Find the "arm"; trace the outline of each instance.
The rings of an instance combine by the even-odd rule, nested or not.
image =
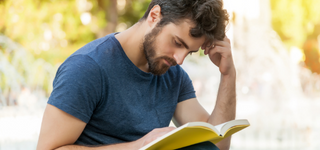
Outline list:
[[[44,114],[38,143],[37,150],[47,150],[51,149],[64,150],[71,149],[69,150],[76,149],[96,149],[96,150],[100,149],[105,149],[108,147],[88,147],[73,145],[69,145],[74,143],[78,138],[82,132],[86,125],[86,123],[75,117],[59,109],[52,105],[48,104],[45,110]],[[107,148],[126,149],[130,147],[135,143],[127,143],[121,144],[111,145]]]
[[[231,76],[221,76],[221,79],[218,93],[217,100],[215,107],[211,115],[208,120],[208,122],[214,125],[217,125],[235,119],[236,109],[236,103],[235,82],[235,77]],[[220,149],[221,150],[225,150],[229,149],[230,146],[231,136],[216,144]]]
[[[221,73],[221,79],[219,87],[218,94],[214,110],[210,116],[199,103],[196,98],[191,99],[178,103],[174,116],[174,122],[180,124],[184,124],[188,122],[197,121],[201,121],[208,122],[214,125],[217,125],[235,119],[236,103],[235,85],[236,73],[232,58],[230,42],[228,38],[226,38],[222,41],[216,41],[214,47],[209,47],[203,46],[202,49],[204,49],[206,54],[216,66],[218,66]],[[225,150],[229,149],[231,137],[230,137],[223,140],[216,144],[220,150]]]
[[[236,83],[236,73],[234,65],[231,50],[230,41],[226,36],[223,41],[218,41],[214,42],[214,46],[205,48],[205,54],[208,55],[212,62],[217,66],[218,66],[221,73],[221,78],[218,93],[216,104],[211,116],[209,117],[208,122],[213,124],[216,125],[228,121],[235,119],[236,105],[236,92],[235,90],[236,86],[235,81]]]
[[[59,150],[79,150],[83,149],[90,150],[98,150],[102,149],[104,150],[113,149],[122,150],[134,149],[138,149],[149,143],[159,137],[174,129],[172,127],[156,129],[150,132],[143,137],[135,141],[126,143],[108,145],[96,147],[89,147],[77,145],[72,145],[78,138],[82,132],[86,125],[86,123],[75,117],[59,109],[52,105],[48,104],[45,110],[41,127],[39,139],[37,147],[37,150],[50,150],[54,149]]]

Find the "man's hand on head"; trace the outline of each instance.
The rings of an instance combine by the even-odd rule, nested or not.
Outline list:
[[[204,51],[204,54],[209,56],[210,60],[218,67],[222,75],[234,75],[235,73],[235,69],[232,56],[230,40],[225,36],[225,38],[221,41],[215,40],[212,45],[207,43],[206,43],[201,47]]]

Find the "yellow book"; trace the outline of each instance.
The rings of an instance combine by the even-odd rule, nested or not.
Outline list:
[[[248,120],[244,119],[237,119],[239,120],[234,120],[223,123],[219,125],[215,126],[205,122],[191,122],[179,127],[176,129],[158,138],[150,143],[139,149],[140,150],[171,150],[180,148],[199,143],[207,141],[210,141],[215,144],[227,137],[249,126]]]

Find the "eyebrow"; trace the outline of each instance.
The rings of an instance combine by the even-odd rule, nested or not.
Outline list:
[[[189,48],[189,47],[184,41],[184,40],[177,36],[175,36],[188,50]]]
[[[176,35],[175,36],[184,46],[185,47],[189,50],[189,46],[185,43],[183,39],[182,39]],[[196,52],[199,50],[192,50],[190,51]]]

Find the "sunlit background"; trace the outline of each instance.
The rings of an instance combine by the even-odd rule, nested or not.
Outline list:
[[[251,126],[233,136],[231,150],[320,150],[320,142],[320,85],[320,0],[224,0],[225,7],[231,16],[227,34],[231,40],[235,64],[237,68],[237,118],[245,118],[250,121]],[[89,42],[113,32],[120,32],[133,25],[145,12],[150,0],[5,0],[0,0],[0,150],[30,150],[35,149],[40,129],[43,112],[48,98],[52,90],[52,84],[55,73],[60,64],[72,53]],[[213,109],[218,87],[220,75],[218,70],[204,54],[198,53],[187,58],[182,66],[189,74],[192,79],[199,100],[209,112]]]

